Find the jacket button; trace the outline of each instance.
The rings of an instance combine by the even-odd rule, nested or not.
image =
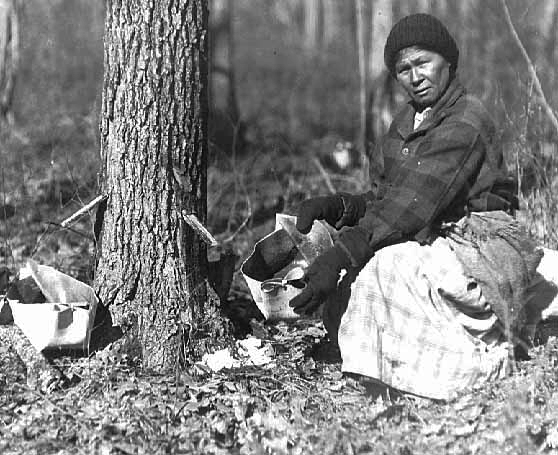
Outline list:
[[[409,154],[409,149],[406,147],[402,149],[402,154],[406,156]]]

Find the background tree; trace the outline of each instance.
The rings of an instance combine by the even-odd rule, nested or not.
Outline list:
[[[110,305],[113,322],[123,328],[140,347],[145,366],[161,369],[173,367],[179,359],[199,353],[205,345],[224,334],[225,326],[218,314],[217,301],[208,299],[206,249],[182,218],[181,211],[195,214],[203,222],[206,217],[208,8],[206,0],[176,1],[115,0],[107,2],[105,36],[105,67],[101,121],[102,191],[108,195],[100,239],[100,258],[94,283],[103,305]]]
[[[327,46],[339,39],[339,35],[342,33],[342,6],[335,0],[322,0],[323,20],[323,40],[325,45]]]
[[[385,69],[383,57],[384,46],[393,22],[393,7],[392,0],[375,0],[372,4],[371,29],[369,42],[370,46],[368,59],[369,67],[370,90],[368,99],[367,120],[367,136],[368,148],[380,136],[385,132],[391,122],[395,103],[395,84],[391,77]]]
[[[371,20],[369,62],[369,74],[372,81],[376,80],[381,74],[385,72],[383,58],[383,52],[385,43],[393,22],[393,9],[391,0],[375,0],[371,4],[371,11],[372,15]]]
[[[210,26],[210,37],[209,98],[209,126],[210,156],[218,152],[228,154],[232,154],[243,147],[244,141],[241,119],[236,91],[235,65],[234,61],[235,49],[234,22],[234,0],[212,0],[211,5]]]
[[[366,8],[363,0],[355,0],[356,24],[356,33],[358,53],[359,92],[359,127],[357,139],[357,145],[362,157],[367,157],[367,146],[368,108],[367,102],[368,90],[368,62],[369,48],[367,44],[369,33],[368,7]]]
[[[304,45],[308,52],[315,53],[320,42],[320,27],[319,29],[320,21],[320,0],[307,0],[303,2],[304,12]]]
[[[11,123],[13,119],[12,105],[19,55],[19,22],[18,5],[17,0],[0,0],[0,126]]]

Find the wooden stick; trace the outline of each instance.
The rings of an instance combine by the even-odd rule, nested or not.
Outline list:
[[[102,195],[97,197],[77,211],[71,216],[60,223],[60,227],[66,227],[75,221],[83,215],[102,201],[109,197],[106,195]]]
[[[539,95],[542,106],[549,118],[554,128],[558,133],[558,120],[553,110],[549,104],[546,98],[538,77],[534,66],[516,30],[511,18],[509,10],[507,6],[506,0],[500,0],[501,5],[504,12],[505,18],[510,31],[526,62],[534,83],[535,88]]]
[[[182,214],[184,221],[200,236],[202,240],[210,246],[215,246],[219,245],[219,243],[201,222],[200,222],[195,214],[189,214],[184,211],[183,210]]]
[[[316,166],[323,178],[325,182],[327,187],[331,194],[335,194],[337,192],[327,172],[324,168],[317,157],[313,157],[312,160]]]
[[[61,224],[49,221],[47,224],[49,226],[66,229],[67,231],[72,232],[90,241],[94,241],[95,239],[93,236],[74,228],[67,226],[62,226]]]

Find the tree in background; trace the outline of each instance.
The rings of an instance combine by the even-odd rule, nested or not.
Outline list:
[[[327,47],[329,45],[339,38],[339,36],[342,31],[342,21],[340,4],[335,0],[322,0],[323,20],[323,37],[324,43]]]
[[[394,22],[394,6],[392,0],[375,0],[372,4],[372,13],[370,22],[371,28],[369,35],[370,48],[368,57],[370,86],[367,103],[366,138],[370,163],[373,168],[380,165],[374,161],[377,157],[369,155],[373,150],[372,144],[387,131],[397,104],[395,81],[387,71],[384,64],[384,46],[391,28]]]
[[[219,315],[216,300],[208,298],[206,249],[183,219],[181,212],[194,213],[202,222],[206,219],[208,9],[206,0],[153,1],[145,0],[109,0],[107,4],[105,34],[105,67],[101,122],[102,190],[108,197],[104,214],[98,221],[102,226],[98,247],[100,254],[94,285],[103,305],[109,306],[114,323],[122,328],[141,350],[144,366],[161,370],[175,367],[179,360],[196,356],[217,339],[226,341],[226,325]]]
[[[367,19],[367,12],[363,0],[355,0],[356,22],[356,28],[358,55],[359,81],[359,125],[357,141],[357,146],[363,158],[366,159],[368,152],[367,136],[369,136],[367,131],[368,127],[368,118],[369,118],[367,101],[368,91],[368,62],[369,48],[367,45],[367,37],[369,34],[369,22]]]
[[[363,151],[368,156],[375,139],[383,134],[391,121],[395,102],[394,85],[390,76],[385,69],[383,54],[385,43],[393,22],[393,12],[394,6],[392,0],[376,0],[367,3],[357,0],[357,31],[360,37],[359,44],[360,92],[360,99],[361,103],[359,144]]]
[[[13,120],[12,105],[19,55],[19,34],[18,5],[17,0],[0,0],[0,128],[4,125],[11,124]]]
[[[209,86],[210,93],[209,100],[210,104],[209,125],[210,151],[216,150],[226,154],[233,154],[243,147],[245,142],[237,96],[234,57],[235,53],[234,18],[234,0],[212,0],[210,20],[210,60],[209,75],[210,79]]]
[[[369,74],[372,81],[376,80],[382,73],[385,73],[383,57],[384,46],[393,23],[393,13],[392,0],[375,0],[372,4],[372,12],[370,38],[369,65]]]
[[[321,10],[320,5],[320,0],[306,0],[303,2],[304,20],[304,45],[307,51],[314,53],[316,52],[320,43],[320,31],[319,27],[320,23],[320,14]]]

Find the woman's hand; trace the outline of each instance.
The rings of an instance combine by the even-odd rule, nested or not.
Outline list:
[[[302,292],[291,300],[289,304],[297,314],[310,314],[317,309],[320,304],[330,295],[336,291],[340,271],[344,268],[348,268],[350,264],[349,259],[339,246],[334,246],[326,251],[315,259],[313,263],[307,269],[304,280],[306,282],[306,286]]]
[[[337,229],[341,229],[344,226],[352,226],[358,223],[358,220],[365,214],[366,208],[366,203],[363,195],[353,195],[346,193],[339,193],[334,195],[313,198],[303,201],[299,206],[297,212],[297,220],[296,227],[301,233],[306,234],[311,230],[314,220],[324,220],[329,224]]]

